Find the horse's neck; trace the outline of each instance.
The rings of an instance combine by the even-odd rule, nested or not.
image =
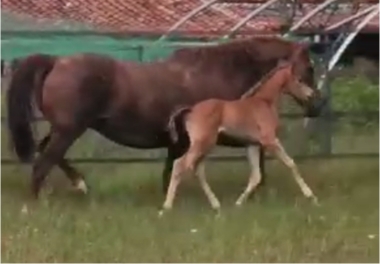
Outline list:
[[[285,76],[281,76],[278,78],[272,78],[264,83],[259,89],[250,99],[255,100],[262,100],[274,105],[278,103],[281,94],[281,90],[286,80]]]

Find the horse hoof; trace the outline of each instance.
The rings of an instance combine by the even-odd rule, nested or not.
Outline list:
[[[27,205],[25,204],[22,206],[21,213],[26,215],[27,213],[28,215],[28,210],[29,212]]]
[[[88,193],[88,189],[86,184],[84,180],[82,179],[78,181],[74,187],[76,190],[84,194],[87,194]]]

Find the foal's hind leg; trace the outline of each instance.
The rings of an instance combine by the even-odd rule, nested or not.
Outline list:
[[[59,168],[62,170],[69,179],[73,185],[75,189],[79,190],[85,194],[87,193],[87,187],[84,178],[85,177],[72,166],[69,163],[65,158],[62,158],[58,163]],[[51,135],[49,134],[42,139],[38,146],[38,152],[41,153],[43,152],[49,142],[51,138]]]
[[[33,167],[32,180],[32,192],[37,199],[42,183],[43,185],[44,180],[53,167],[55,165],[59,163],[63,158],[67,150],[71,145],[79,134],[71,132],[65,131],[56,131],[52,130],[51,137],[44,150],[40,154],[36,160]]]
[[[191,146],[188,152],[177,160],[175,160],[165,201],[163,205],[163,209],[160,213],[161,216],[164,210],[169,210],[172,208],[178,186],[180,183],[185,173],[189,173],[194,174],[194,171],[200,181],[201,187],[205,191],[206,195],[209,199],[211,204],[214,209],[219,209],[220,204],[214,193],[211,190],[205,178],[205,174],[203,165],[201,163],[201,167],[198,166],[199,162],[202,158],[204,153],[199,149],[197,144]]]
[[[218,199],[214,193],[211,189],[206,179],[205,166],[204,161],[203,161],[199,163],[197,168],[196,171],[196,176],[198,177],[200,184],[208,199],[213,209],[217,210],[217,212],[220,208],[220,203]]]
[[[172,145],[168,147],[168,155],[165,161],[164,168],[162,175],[163,183],[163,191],[166,195],[170,181],[170,179],[173,168],[174,161],[179,158],[185,153],[189,146],[189,144],[181,141],[181,142]]]
[[[163,205],[163,210],[158,214],[162,215],[164,211],[169,210],[172,208],[173,204],[176,194],[177,188],[182,178],[182,173],[183,175],[186,170],[186,163],[185,165],[186,159],[186,155],[185,155],[174,161],[174,163],[172,173],[170,178],[170,182],[168,188],[165,201]]]
[[[271,149],[276,157],[281,161],[288,167],[291,169],[292,173],[293,176],[299,186],[305,197],[310,198],[312,199],[315,204],[318,204],[318,200],[316,196],[313,193],[310,187],[309,187],[301,176],[297,167],[293,159],[289,157],[282,145],[278,139],[276,139],[274,146],[271,146]]]
[[[247,201],[246,200],[252,192],[259,184],[262,178],[261,172],[260,169],[260,151],[261,146],[254,145],[250,145],[247,150],[248,158],[250,165],[251,169],[251,173],[249,179],[246,189],[244,191],[237,200],[235,204],[239,207],[243,202]]]

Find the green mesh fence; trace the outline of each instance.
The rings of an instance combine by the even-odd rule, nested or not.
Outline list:
[[[44,52],[57,55],[67,55],[84,52],[90,52],[106,54],[114,57],[120,59],[139,61],[147,61],[165,57],[171,53],[174,49],[174,47],[165,47],[165,42],[159,45],[153,46],[147,41],[143,41],[139,39],[113,39],[108,37],[96,36],[82,36],[78,35],[70,36],[54,36],[53,34],[48,36],[36,36],[32,37],[14,34],[2,37],[2,58],[6,60],[10,60],[14,58],[26,56],[33,53]]]

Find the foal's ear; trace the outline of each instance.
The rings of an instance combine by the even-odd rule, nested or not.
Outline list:
[[[277,67],[283,67],[287,65],[289,65],[289,61],[288,61],[284,59],[280,59],[278,62]]]
[[[312,43],[311,42],[303,41],[301,42],[297,42],[297,48],[296,48],[299,52],[306,51],[304,50],[308,51],[311,46]]]

